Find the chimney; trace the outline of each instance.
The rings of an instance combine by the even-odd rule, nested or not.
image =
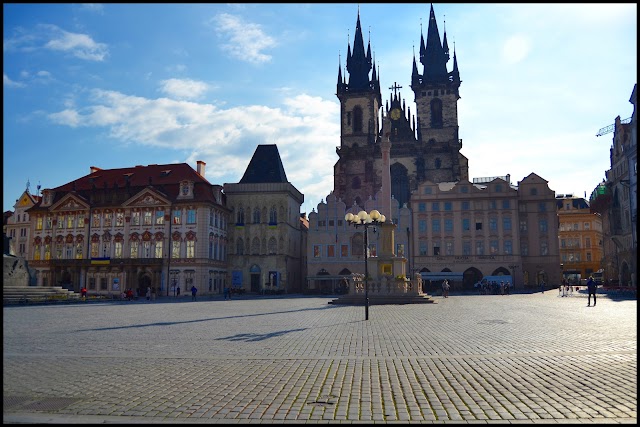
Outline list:
[[[205,167],[206,163],[204,161],[198,160],[197,163],[197,172],[200,176],[204,178],[205,176]]]

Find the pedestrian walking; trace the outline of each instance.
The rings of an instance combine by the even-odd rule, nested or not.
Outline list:
[[[540,284],[540,288],[542,295],[544,292],[544,288],[545,284],[544,281],[541,281]]]
[[[178,285],[176,289],[176,296],[179,297],[180,295],[180,286]]]
[[[505,285],[504,281],[501,281],[500,284],[500,289],[501,295],[502,297],[505,293]]]
[[[442,282],[443,296],[444,298],[448,298],[450,286],[448,282],[448,280],[444,280],[443,284]]]
[[[196,297],[197,289],[194,284],[194,287],[193,285],[191,289],[192,297],[192,301],[196,301]]]
[[[227,299],[229,295],[229,290],[228,286],[225,285],[223,289],[223,294],[224,300],[228,300]]]
[[[146,300],[149,301],[150,301],[151,297],[151,289],[152,288],[148,287],[146,293]]]
[[[593,305],[595,308],[596,302],[596,297],[597,285],[592,276],[590,276],[587,282],[588,298],[588,307],[589,305],[590,307],[591,295],[593,295]]]

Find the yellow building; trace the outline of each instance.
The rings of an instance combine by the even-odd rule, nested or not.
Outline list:
[[[574,283],[580,279],[586,279],[591,274],[602,268],[603,250],[603,238],[602,217],[596,213],[592,213],[589,204],[585,199],[568,194],[556,196],[559,225],[558,235],[559,241],[559,247],[564,278]]]

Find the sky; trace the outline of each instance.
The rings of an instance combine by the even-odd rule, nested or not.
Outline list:
[[[206,4],[3,4],[3,211],[14,210],[14,204],[28,186],[32,194],[87,176],[91,166],[107,169],[156,164],[206,162],[206,178],[211,184],[239,183],[258,144],[276,144],[289,182],[305,195],[301,211],[309,213],[333,191],[333,167],[338,159],[335,148],[340,145],[339,101],[335,92],[339,66],[344,70],[347,47],[353,40],[359,10],[365,44],[370,41],[381,84],[383,105],[389,100],[395,82],[413,115],[416,110],[410,83],[414,52],[418,52],[421,30],[426,39],[430,3]],[[451,51],[455,48],[461,80],[458,108],[461,151],[469,160],[469,178],[510,175],[514,185],[533,172],[542,177],[557,194],[590,195],[610,167],[609,151],[614,133],[595,137],[600,129],[632,115],[631,93],[637,78],[637,4],[490,4],[434,3],[434,9],[441,38],[445,29]]]

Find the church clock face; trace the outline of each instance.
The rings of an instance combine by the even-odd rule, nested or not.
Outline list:
[[[391,110],[390,115],[391,119],[395,121],[399,119],[401,115],[401,113],[400,109],[396,108],[395,108]]]

